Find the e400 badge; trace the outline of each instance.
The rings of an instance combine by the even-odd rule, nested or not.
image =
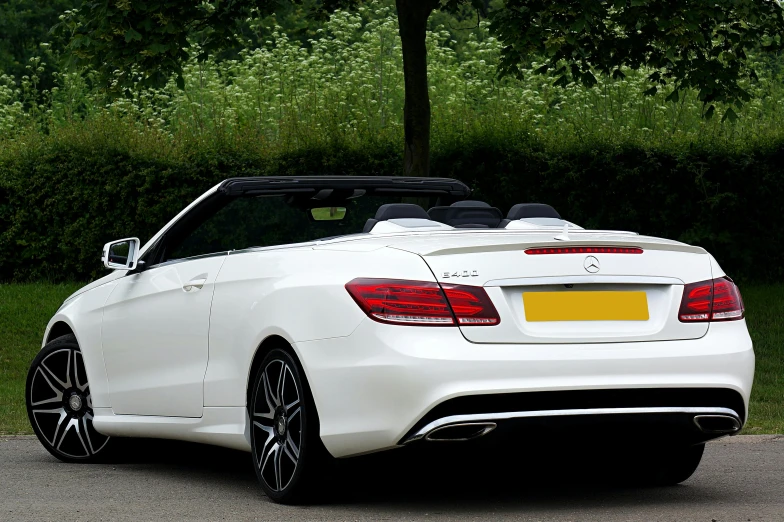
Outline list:
[[[447,271],[443,272],[442,278],[448,278],[471,277],[478,277],[478,270],[465,270],[461,271],[449,272]]]

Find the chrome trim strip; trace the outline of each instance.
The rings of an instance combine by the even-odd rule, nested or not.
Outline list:
[[[470,422],[472,423],[461,423],[444,426],[432,430],[425,435],[425,440],[432,442],[457,441],[466,441],[481,437],[493,431],[497,426],[497,424],[493,422],[480,422],[476,423]],[[433,436],[440,431],[456,427],[465,427],[468,426],[473,426],[477,427],[477,431],[473,436],[462,438],[437,438]]]
[[[734,417],[740,422],[738,414],[733,409],[717,407],[639,407],[635,408],[610,408],[546,410],[457,415],[445,417],[431,422],[406,439],[402,444],[407,444],[425,437],[429,432],[453,423],[461,423],[505,420],[522,418],[593,415],[635,414],[677,413],[694,414],[722,414]]]
[[[588,275],[574,275],[570,276],[557,276],[529,277],[505,279],[500,279],[487,281],[484,285],[485,287],[530,286],[571,284],[600,284],[604,283],[613,284],[640,284],[663,285],[681,285],[686,284],[680,279],[671,277],[655,276],[622,276]]]

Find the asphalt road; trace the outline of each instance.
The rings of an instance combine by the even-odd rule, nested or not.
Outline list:
[[[64,464],[51,457],[32,437],[0,437],[0,520],[385,520],[446,520],[471,519],[601,521],[631,520],[702,521],[784,521],[784,436],[747,436],[709,443],[699,471],[683,485],[667,488],[639,488],[611,485],[593,479],[595,468],[571,460],[554,464],[546,472],[540,464],[526,466],[526,458],[512,465],[503,458],[464,460],[459,453],[437,461],[401,451],[354,460],[337,471],[332,480],[335,491],[326,502],[305,507],[279,506],[268,501],[259,490],[248,454],[193,444],[156,441],[136,441],[124,444],[122,454],[107,464]]]

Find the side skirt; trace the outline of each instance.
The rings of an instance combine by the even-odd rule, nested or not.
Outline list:
[[[94,427],[100,433],[113,437],[131,437],[168,439],[202,443],[250,452],[251,450],[248,426],[247,410],[243,407],[205,407],[201,418],[124,415],[115,415],[111,408],[94,408]]]

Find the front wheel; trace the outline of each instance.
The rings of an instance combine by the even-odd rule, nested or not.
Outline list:
[[[93,426],[92,400],[83,357],[74,335],[68,335],[56,339],[47,344],[34,359],[29,370],[26,383],[26,403],[29,420],[35,433],[42,444],[52,455],[65,462],[87,462],[94,461],[105,452],[110,438],[97,432]]]
[[[265,358],[255,378],[249,412],[252,424],[251,433],[252,452],[256,473],[262,487],[268,497],[277,502],[291,504],[304,502],[314,497],[329,457],[320,439],[318,419],[314,403],[303,374],[295,360],[284,350],[274,349]]]

